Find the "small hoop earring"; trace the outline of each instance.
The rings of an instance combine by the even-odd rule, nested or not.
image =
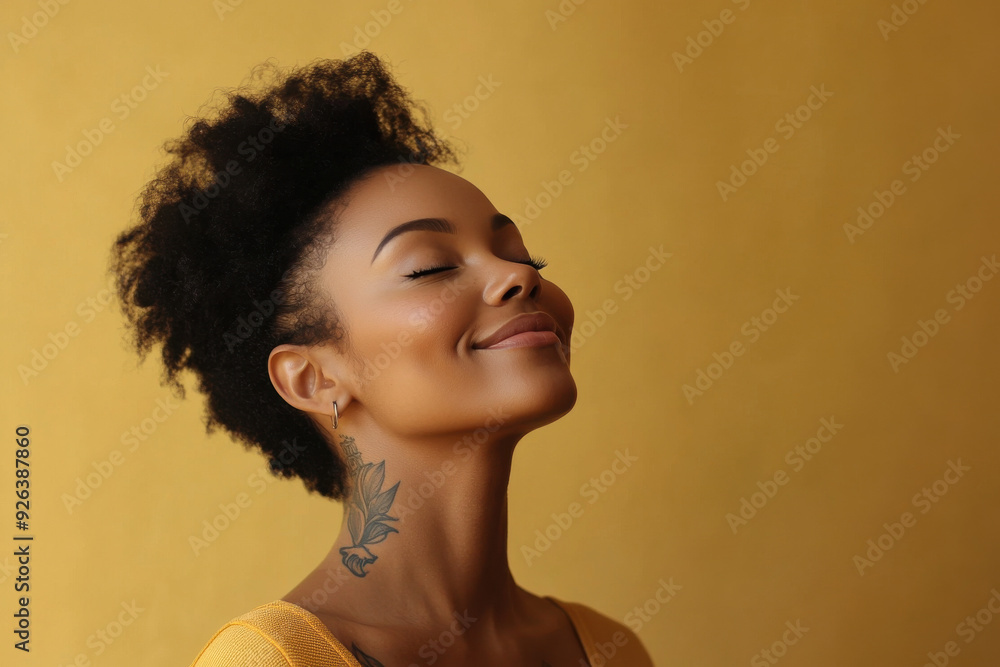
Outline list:
[[[333,405],[334,413],[331,418],[333,429],[337,429],[339,421],[339,413],[336,401],[333,401]]]

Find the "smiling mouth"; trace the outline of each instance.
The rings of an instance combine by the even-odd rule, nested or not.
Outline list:
[[[542,311],[537,311],[529,313],[522,313],[512,318],[484,338],[472,344],[473,349],[505,349],[519,347],[542,347],[555,344],[562,345],[562,341],[558,334],[558,324],[552,316]]]
[[[549,331],[526,331],[505,338],[487,347],[478,349],[494,350],[521,347],[540,347],[549,346],[555,344],[562,345],[561,341],[555,332]]]

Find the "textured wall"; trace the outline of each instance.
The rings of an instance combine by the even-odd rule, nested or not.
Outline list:
[[[158,358],[139,366],[123,343],[120,314],[108,301],[107,250],[160,157],[159,146],[220,87],[234,86],[261,60],[297,65],[369,47],[393,63],[400,80],[431,107],[437,126],[469,148],[462,173],[520,223],[530,250],[550,260],[545,273],[571,295],[578,315],[573,364],[581,395],[571,414],[527,437],[519,446],[510,488],[510,560],[519,582],[532,591],[584,602],[636,628],[659,665],[988,665],[1000,659],[997,416],[1000,232],[996,226],[998,10],[994,3],[724,0],[679,2],[360,2],[185,0],[152,5],[118,0],[9,0],[3,4],[0,254],[3,287],[0,403],[7,454],[0,462],[0,487],[13,523],[15,426],[31,428],[31,654],[0,646],[2,664],[178,665],[187,663],[222,621],[285,593],[325,554],[341,520],[338,506],[267,474],[262,460],[219,433],[205,436],[196,388],[181,402],[158,384]],[[10,522],[0,562],[0,608],[9,621],[16,608],[15,529]],[[243,492],[252,502],[197,555],[188,541]]]

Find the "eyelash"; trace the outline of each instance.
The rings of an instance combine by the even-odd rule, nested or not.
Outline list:
[[[415,271],[405,276],[410,279],[415,279],[423,276],[432,274],[451,269],[457,267],[447,266],[441,266]],[[527,262],[520,262],[531,266],[539,271],[546,267],[547,263],[545,259],[540,257],[531,256]]]

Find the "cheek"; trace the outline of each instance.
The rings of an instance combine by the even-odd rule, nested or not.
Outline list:
[[[453,312],[457,309],[454,298],[447,301],[436,299],[428,303],[420,302],[406,309],[406,321],[408,333],[417,338],[425,335],[428,331],[440,333],[445,333],[454,322]]]
[[[460,342],[465,345],[474,307],[460,299],[445,297],[441,299],[424,299],[397,303],[392,310],[392,316],[369,321],[358,336],[357,352],[362,356],[364,385],[357,396],[379,424],[388,431],[411,436],[428,435],[440,432],[444,423],[450,427],[477,425],[472,407],[487,403],[489,383],[479,368],[469,363],[468,355],[458,349]]]
[[[468,321],[462,319],[466,309],[462,305],[463,297],[469,287],[456,280],[442,282],[437,285],[408,290],[403,294],[388,296],[375,294],[363,303],[353,304],[353,320],[358,322],[358,346],[365,353],[382,348],[382,342],[390,346],[394,342],[404,346],[417,345],[430,331],[442,336],[452,332],[455,339],[462,334]]]
[[[424,313],[402,311],[400,319],[374,324],[359,335],[364,337],[356,348],[363,360],[374,362],[379,369],[389,371],[388,363],[391,361],[396,373],[400,367],[411,366],[418,367],[423,364],[440,364],[442,357],[449,353],[453,355],[454,343],[462,331],[455,331],[444,322],[441,317],[428,317]]]
[[[356,353],[360,356],[363,384],[357,396],[381,427],[400,434],[423,435],[439,433],[445,423],[449,430],[479,428],[488,415],[482,410],[508,408],[517,416],[564,413],[575,397],[575,387],[564,363],[551,359],[549,364],[522,365],[514,355],[477,356],[460,347],[469,344],[470,327],[482,316],[481,299],[476,291],[453,280],[430,289],[416,290],[389,303],[375,299],[351,312],[358,325],[351,331]],[[568,338],[572,330],[575,312],[568,296],[554,284],[545,283],[537,306],[552,314]]]
[[[542,289],[549,288],[543,291],[543,295],[541,301],[543,308],[552,314],[564,331],[567,337],[571,335],[573,326],[575,319],[575,312],[571,301],[567,294],[555,284],[550,282],[545,282]]]
[[[429,289],[421,289],[387,303],[360,309],[355,318],[359,325],[352,339],[366,371],[365,379],[369,382],[390,377],[392,387],[406,383],[412,390],[412,375],[421,373],[447,380],[449,372],[460,372],[460,355],[457,349],[474,316],[474,309],[454,280]],[[390,387],[378,387],[377,381],[374,385],[378,391],[390,391]]]
[[[441,351],[454,350],[460,338],[467,333],[469,324],[474,316],[474,310],[468,297],[468,285],[456,280],[443,283],[428,294],[423,294],[404,301],[399,305],[397,315],[405,328],[406,336],[414,347],[435,349]]]

